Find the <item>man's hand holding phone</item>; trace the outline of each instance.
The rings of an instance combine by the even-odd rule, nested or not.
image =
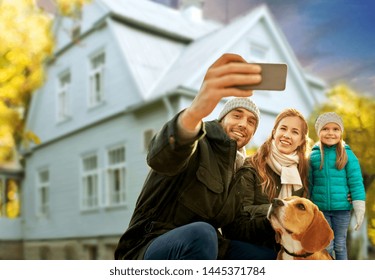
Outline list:
[[[203,118],[211,114],[214,109],[221,100],[226,97],[248,97],[253,95],[252,89],[246,90],[237,88],[236,86],[255,85],[260,83],[262,79],[260,72],[261,72],[261,67],[256,64],[250,64],[241,56],[236,54],[226,53],[219,58],[210,66],[205,75],[201,88],[190,106],[184,110],[180,117],[180,123],[185,128],[192,131],[196,129],[200,124]]]

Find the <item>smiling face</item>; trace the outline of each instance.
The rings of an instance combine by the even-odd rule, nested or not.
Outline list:
[[[327,123],[320,131],[319,136],[320,142],[328,146],[332,146],[336,144],[340,141],[342,137],[342,133],[341,129],[339,125],[335,123]]]
[[[236,108],[228,113],[221,121],[221,125],[226,133],[229,137],[237,142],[237,149],[244,147],[251,139],[254,134],[256,127],[257,123],[257,119],[253,113],[245,109],[241,108]]]
[[[290,154],[296,151],[299,146],[303,143],[304,136],[303,131],[303,121],[299,117],[295,116],[289,116],[282,119],[281,120],[274,131],[273,136],[274,141],[275,139],[275,144],[280,153],[286,154]]]

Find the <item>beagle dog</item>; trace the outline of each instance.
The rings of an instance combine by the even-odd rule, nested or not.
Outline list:
[[[333,259],[325,249],[334,237],[333,231],[322,213],[314,203],[307,199],[295,196],[291,196],[284,199],[274,198],[268,210],[267,217],[276,233],[276,242],[280,244],[281,248],[277,257],[278,260],[331,260]]]

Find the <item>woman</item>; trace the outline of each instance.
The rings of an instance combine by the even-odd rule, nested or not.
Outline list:
[[[272,199],[277,197],[282,198],[293,195],[306,197],[308,192],[307,174],[308,170],[307,150],[308,144],[308,126],[306,121],[302,114],[295,109],[286,109],[277,116],[272,132],[268,139],[264,142],[254,155],[246,159],[244,166],[239,170],[237,175],[242,176],[241,182],[244,186],[244,197],[242,213],[237,217],[236,221],[223,229],[223,232],[227,238],[250,242],[261,245],[273,248],[278,251],[275,239],[275,234],[269,222],[266,217]],[[243,226],[249,218],[251,222],[247,228]]]

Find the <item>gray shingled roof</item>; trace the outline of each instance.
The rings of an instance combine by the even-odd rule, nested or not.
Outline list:
[[[233,45],[237,41],[256,23],[261,15],[261,10],[263,7],[254,10],[248,14],[236,20],[230,24],[200,39],[193,42],[188,46],[186,48],[179,58],[165,75],[164,79],[160,80],[158,86],[149,94],[154,97],[171,91],[177,87],[189,88],[194,90],[198,90],[203,78],[204,74],[210,65],[221,55],[227,51],[229,47]]]
[[[170,34],[176,36],[180,36],[188,40],[194,40],[216,29],[222,25],[219,23],[207,20],[197,21],[193,21],[182,15],[180,11],[149,1],[144,0],[101,0],[103,4],[107,6],[110,11],[121,18],[146,27],[160,30],[161,32]]]

